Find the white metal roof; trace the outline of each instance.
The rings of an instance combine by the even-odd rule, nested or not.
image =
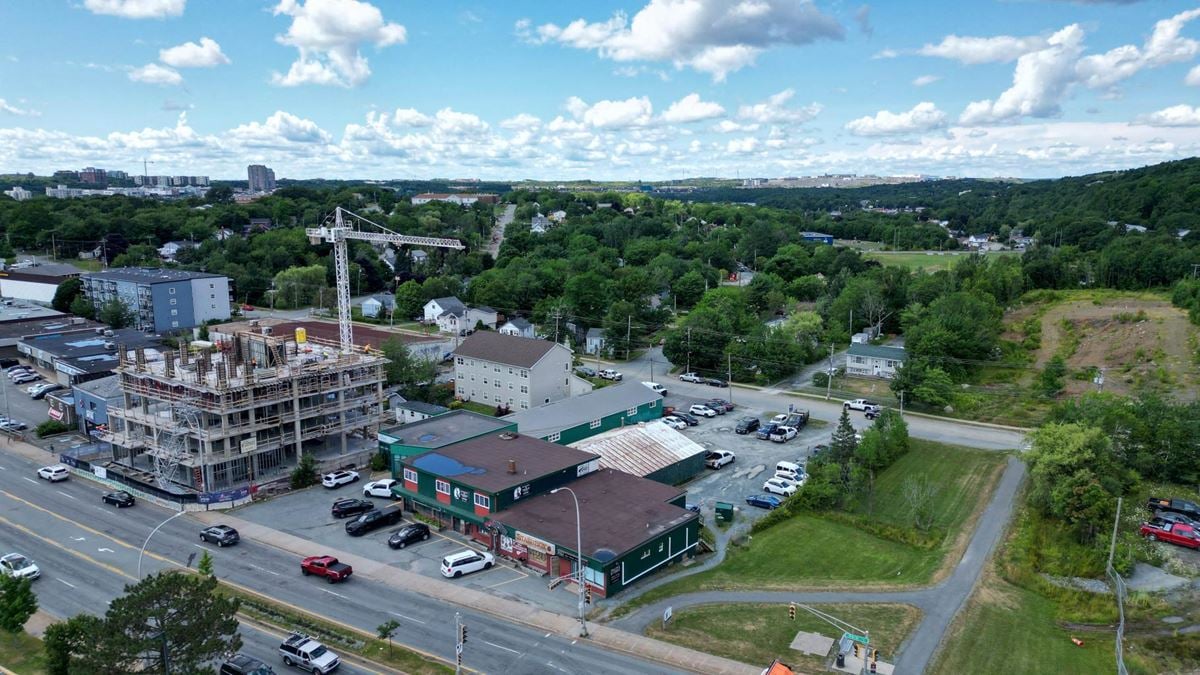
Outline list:
[[[617,470],[643,477],[705,451],[704,447],[691,440],[683,434],[656,420],[651,422],[641,423],[616,429],[572,443],[570,447],[600,455],[600,466]]]

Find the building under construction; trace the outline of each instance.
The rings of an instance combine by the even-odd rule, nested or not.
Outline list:
[[[305,453],[311,453],[327,467],[363,462],[375,444],[382,410],[385,359],[373,351],[357,348],[344,351],[336,344],[308,337],[302,329],[288,334],[272,334],[271,328],[253,327],[199,350],[186,346],[148,356],[146,350],[120,351],[119,380],[123,403],[108,411],[111,424],[101,438],[112,442],[114,463],[155,480],[163,489],[174,485],[203,493],[267,482],[287,475]]]

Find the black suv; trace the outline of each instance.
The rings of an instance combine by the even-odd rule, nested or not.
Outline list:
[[[342,518],[362,514],[375,509],[375,504],[368,500],[352,498],[336,500],[331,509],[331,515],[335,518]]]
[[[739,420],[735,429],[735,433],[745,435],[757,430],[760,426],[760,421],[758,418],[750,417],[744,417]]]
[[[216,525],[206,528],[200,532],[200,540],[217,545],[220,547],[236,544],[240,541],[240,536],[236,529],[223,524],[221,525]]]
[[[774,432],[779,425],[778,423],[771,422],[759,427],[755,437],[761,440],[765,440],[769,438],[770,434]]]
[[[360,536],[379,528],[392,525],[401,522],[402,512],[400,508],[391,508],[393,509],[372,510],[345,524],[345,532],[351,536]]]
[[[388,546],[394,549],[406,547],[409,544],[427,540],[430,536],[430,531],[428,526],[423,523],[411,523],[400,529],[391,535],[388,540]]]
[[[253,657],[245,655],[239,653],[232,656],[222,664],[219,671],[219,675],[274,675],[273,669],[263,662]]]

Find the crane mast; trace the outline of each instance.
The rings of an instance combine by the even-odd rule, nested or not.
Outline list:
[[[333,247],[334,255],[340,346],[343,353],[349,353],[354,349],[349,288],[348,249],[347,240],[352,239],[372,242],[462,250],[466,247],[456,239],[413,236],[397,233],[339,206],[318,228],[305,228],[311,244],[330,243]],[[360,229],[364,225],[371,225],[382,232],[367,231]]]

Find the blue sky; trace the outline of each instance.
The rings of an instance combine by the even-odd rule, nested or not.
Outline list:
[[[1200,127],[1200,4],[1165,0],[848,2],[780,0],[646,0],[573,3],[516,0],[496,3],[339,0],[0,0],[0,172],[39,172],[90,165],[140,172],[141,158],[152,159],[157,173],[241,177],[248,163],[267,163],[282,177],[410,178],[419,177],[662,179],[696,176],[783,176],[826,172],[1041,177],[1136,166],[1198,154]]]

